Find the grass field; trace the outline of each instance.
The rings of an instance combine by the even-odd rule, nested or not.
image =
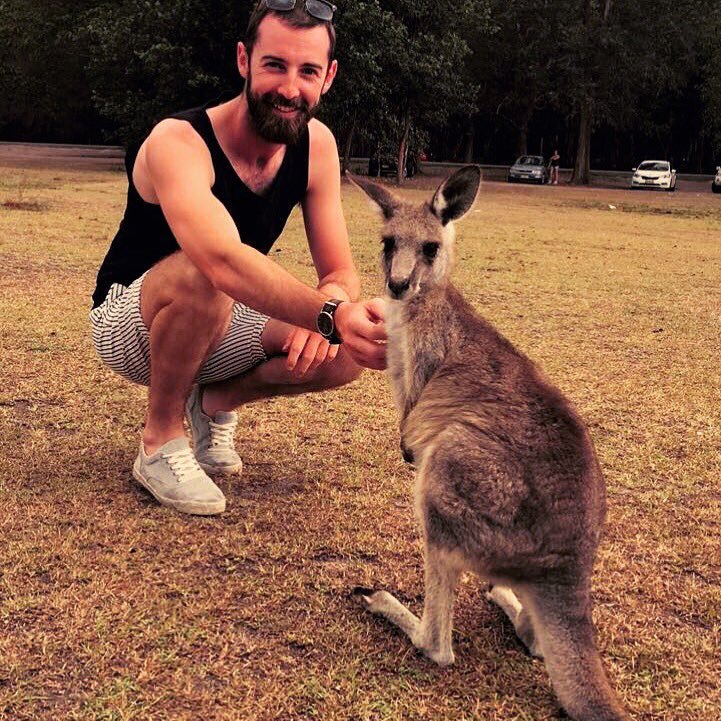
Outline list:
[[[358,608],[348,596],[355,585],[387,587],[420,611],[423,567],[412,511],[412,475],[400,458],[394,412],[384,374],[367,372],[356,384],[331,394],[267,401],[241,409],[238,442],[246,463],[243,477],[223,484],[229,510],[217,518],[188,517],[160,508],[131,478],[146,394],[101,367],[90,346],[87,317],[95,273],[123,211],[125,178],[117,173],[6,168],[0,170],[0,299],[3,384],[0,388],[0,718],[9,720],[252,719],[522,721],[559,717],[543,665],[526,657],[500,613],[484,599],[485,584],[470,575],[460,585],[455,626],[456,666],[441,671],[414,651],[405,638]],[[456,281],[478,309],[543,368],[579,407],[591,430],[608,483],[609,518],[595,573],[595,616],[604,663],[619,693],[637,720],[718,721],[721,711],[721,373],[721,201],[709,192],[668,195],[559,187],[530,188],[488,183],[475,210],[458,229]],[[376,219],[359,191],[344,187],[344,206],[366,295],[378,293]],[[294,215],[271,256],[304,280],[313,277],[299,216]],[[420,179],[403,193],[420,201],[432,184]]]

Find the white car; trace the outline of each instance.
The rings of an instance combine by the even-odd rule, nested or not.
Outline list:
[[[716,168],[716,175],[712,183],[712,192],[717,193],[721,193],[721,166]]]
[[[654,160],[645,160],[637,168],[633,168],[633,173],[631,187],[632,189],[643,188],[656,188],[668,191],[675,191],[676,187],[676,170],[672,169],[668,161]]]

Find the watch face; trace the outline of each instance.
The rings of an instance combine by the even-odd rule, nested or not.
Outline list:
[[[318,315],[317,322],[318,329],[321,335],[328,337],[334,332],[334,322],[331,314],[325,311],[323,311]]]

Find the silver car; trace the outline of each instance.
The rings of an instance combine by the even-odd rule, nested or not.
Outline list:
[[[548,182],[549,176],[548,169],[544,161],[543,156],[537,155],[521,155],[508,171],[508,182],[525,182],[541,184]]]
[[[721,193],[721,166],[716,167],[716,174],[711,186],[712,188],[712,192],[717,193]]]

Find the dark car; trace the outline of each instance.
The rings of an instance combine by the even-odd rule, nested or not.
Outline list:
[[[397,158],[386,154],[379,156],[374,154],[369,160],[368,175],[372,177],[385,176],[397,177],[398,169]],[[413,178],[417,171],[417,164],[413,155],[409,153],[406,163],[404,177]]]
[[[542,155],[521,155],[508,171],[508,182],[524,182],[542,184],[547,183],[549,179],[549,171]]]

